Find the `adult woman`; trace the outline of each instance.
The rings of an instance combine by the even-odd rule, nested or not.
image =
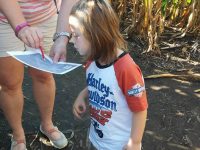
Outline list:
[[[46,54],[51,49],[50,54],[55,61],[61,61],[66,60],[66,45],[68,41],[69,30],[68,25],[68,15],[72,7],[76,1],[72,0],[57,0],[58,7],[61,6],[57,22],[56,7],[53,0],[0,0],[0,84],[1,88],[0,93],[0,105],[9,124],[12,130],[13,134],[11,145],[11,149],[15,149],[22,150],[26,149],[25,134],[22,125],[22,120],[23,100],[22,85],[24,70],[24,66],[9,56],[6,51],[18,50],[20,51],[29,50],[32,48],[39,48],[40,46],[44,47]],[[52,116],[55,94],[55,82],[52,74],[39,71],[33,68],[29,68],[29,74],[32,78],[33,84],[33,90],[34,96],[39,107],[41,120],[41,131],[49,137],[55,147],[62,148],[67,145],[67,140],[63,134],[55,127],[53,125]],[[57,32],[54,43],[52,47],[52,38],[55,31]],[[58,26],[56,28],[56,21]]]

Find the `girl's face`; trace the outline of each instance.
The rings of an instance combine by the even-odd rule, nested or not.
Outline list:
[[[91,45],[90,43],[85,37],[82,33],[81,31],[81,27],[79,21],[77,20],[78,19],[72,16],[69,17],[69,22],[72,33],[72,37],[71,41],[74,45],[74,46],[79,53],[80,55],[85,56],[83,55],[88,55],[90,53],[91,49]]]

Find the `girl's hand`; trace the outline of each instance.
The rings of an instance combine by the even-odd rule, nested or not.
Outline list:
[[[73,113],[77,118],[81,119],[81,114],[83,114],[86,110],[86,104],[84,100],[84,97],[78,96],[74,103],[73,108]]]
[[[18,38],[22,41],[28,46],[34,48],[39,48],[39,46],[42,46],[43,48],[43,35],[41,31],[38,28],[34,27],[30,27],[28,26],[23,28],[19,31],[18,36]]]
[[[141,143],[133,143],[131,139],[130,139],[127,145],[125,146],[124,146],[123,150],[141,150]]]

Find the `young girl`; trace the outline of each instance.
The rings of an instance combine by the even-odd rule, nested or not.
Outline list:
[[[86,65],[86,69],[87,87],[80,92],[74,104],[73,111],[74,115],[79,118],[86,110],[86,104],[85,100],[89,98],[89,105],[91,120],[89,139],[97,150],[141,150],[141,142],[145,126],[147,111],[147,100],[144,82],[140,68],[135,63],[132,59],[129,54],[124,51],[126,45],[119,30],[119,23],[115,13],[109,4],[106,0],[82,0],[73,7],[70,15],[69,20],[73,37],[72,36],[72,41],[79,54],[85,56],[88,61]]]

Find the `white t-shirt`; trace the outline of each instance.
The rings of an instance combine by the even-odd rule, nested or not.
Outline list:
[[[132,112],[143,111],[148,107],[145,89],[143,77],[141,72],[139,68],[132,59],[129,54],[123,53],[112,65],[102,66],[96,62],[91,62],[87,64],[86,69],[86,73],[87,83],[89,94],[89,100],[91,120],[90,131],[89,137],[94,146],[99,150],[121,150],[128,142],[130,136],[132,123]]]

